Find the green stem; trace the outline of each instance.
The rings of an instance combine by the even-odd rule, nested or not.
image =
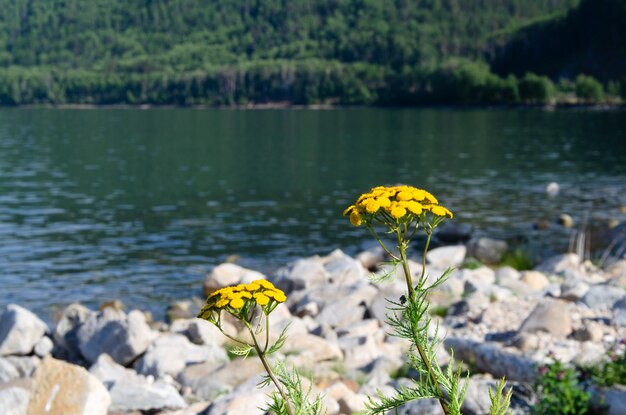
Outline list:
[[[431,382],[436,388],[440,404],[445,415],[450,415],[449,408],[444,395],[442,391],[435,372],[431,363],[427,356],[423,346],[419,340],[418,328],[417,326],[418,322],[412,322],[412,327],[414,342],[421,359],[427,370]],[[415,291],[412,283],[412,279],[407,260],[406,253],[407,244],[402,237],[402,233],[399,228],[397,231],[398,241],[398,247],[401,257],[400,261],[402,264],[406,279],[409,297],[409,301],[414,302],[415,300]],[[425,251],[424,252],[424,258],[422,272],[419,286],[421,287],[423,278],[425,274],[425,256],[430,240],[430,233],[429,233]]]
[[[388,249],[375,231],[373,227],[372,226],[368,226],[368,228],[380,245],[388,255],[392,258],[397,261],[400,259],[395,255]]]
[[[252,337],[254,344],[255,349],[268,375],[277,388],[285,404],[287,411],[289,415],[294,415],[293,409],[280,383],[274,374],[267,360],[266,356],[265,351],[260,348],[259,344],[252,328],[250,325],[246,324],[247,327]]]
[[[426,268],[426,256],[429,248],[430,240],[431,242],[432,231],[427,231],[427,238],[425,246],[423,253],[422,266],[422,271],[420,276],[419,285],[421,287],[424,281],[424,279]]]

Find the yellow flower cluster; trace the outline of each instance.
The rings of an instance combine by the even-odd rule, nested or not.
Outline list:
[[[256,280],[248,284],[241,284],[234,286],[225,287],[212,292],[208,297],[205,305],[201,311],[198,317],[205,318],[212,316],[213,312],[219,312],[223,309],[230,310],[236,312],[241,309],[247,304],[254,302],[269,312],[279,303],[286,301],[286,297],[283,291],[277,288],[270,282],[266,280]]]
[[[425,190],[409,186],[392,186],[390,187],[380,186],[371,189],[370,192],[361,195],[357,200],[355,204],[350,206],[343,212],[344,216],[349,215],[350,221],[354,226],[360,226],[363,220],[380,214],[398,220],[408,217],[410,215],[420,215],[424,212],[429,211],[436,216],[452,218],[454,214],[446,208],[438,204],[438,200],[430,193]]]

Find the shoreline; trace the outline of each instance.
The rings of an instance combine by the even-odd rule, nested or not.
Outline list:
[[[324,110],[371,109],[394,110],[526,110],[560,111],[565,110],[606,111],[613,111],[626,109],[626,103],[611,103],[589,104],[567,102],[552,104],[490,105],[435,104],[429,105],[351,105],[317,104],[307,105],[293,104],[286,102],[271,102],[267,103],[236,105],[170,105],[148,104],[31,104],[11,106],[0,106],[0,109],[45,109],[68,110],[96,110],[100,109],[127,110],[169,110],[173,109],[192,110]]]

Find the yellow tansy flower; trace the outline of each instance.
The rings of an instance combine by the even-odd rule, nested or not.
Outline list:
[[[391,203],[390,199],[387,197],[380,197],[376,199],[380,206],[380,207],[385,208],[389,207]]]
[[[380,204],[377,200],[373,199],[368,199],[368,201],[365,207],[367,212],[371,214],[375,214],[380,208]]]
[[[439,216],[445,217],[452,218],[453,216],[452,212],[443,206],[433,205],[434,206],[430,206],[430,210],[434,215]]]
[[[390,209],[390,213],[393,218],[398,219],[406,215],[407,212],[406,209],[398,205],[396,205]]]
[[[353,226],[360,226],[362,223],[362,219],[360,214],[355,210],[353,210],[350,215],[350,221]]]
[[[264,288],[267,289],[273,289],[275,288],[273,284],[270,282],[266,280],[257,280],[254,282],[256,282]]]
[[[408,201],[413,199],[413,193],[407,190],[403,190],[396,194],[396,200],[401,201]]]
[[[243,299],[240,297],[236,297],[230,301],[230,306],[235,309],[239,309],[243,307],[245,303]]]
[[[262,293],[256,293],[255,292],[254,297],[258,305],[263,306],[269,303],[270,299],[269,297]]]

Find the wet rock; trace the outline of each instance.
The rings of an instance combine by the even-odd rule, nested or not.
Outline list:
[[[470,239],[472,231],[472,226],[468,224],[451,222],[445,222],[436,229],[435,234],[436,239],[445,244],[449,245],[465,243]]]
[[[565,228],[572,228],[575,224],[574,220],[573,219],[570,215],[566,214],[560,214],[558,218],[557,222],[562,226]]]
[[[74,363],[79,362],[83,359],[79,346],[79,342],[77,336],[78,329],[91,315],[96,314],[80,304],[73,303],[66,307],[63,311],[53,333],[53,337],[57,350],[54,352],[64,359]]]
[[[0,356],[15,355],[23,355],[30,354],[35,346],[44,335],[48,328],[46,324],[34,314],[28,310],[15,304],[9,304],[4,309],[0,317]]]
[[[466,256],[467,248],[463,245],[456,245],[452,246],[446,246],[432,249],[427,253],[426,257],[429,264],[434,267],[444,269],[451,267],[459,267],[463,262]]]
[[[0,408],[2,415],[27,415],[28,407],[32,390],[32,381],[29,379],[22,379],[5,383],[0,383]]]
[[[545,190],[548,195],[553,197],[557,195],[559,193],[560,189],[560,185],[556,182],[551,182],[546,185]]]
[[[71,414],[82,415],[106,415],[110,404],[110,396],[103,384],[95,377],[87,372],[84,368],[47,357],[35,373],[33,391],[28,411],[29,414],[65,415]]]
[[[137,310],[131,311],[127,316],[124,312],[110,309],[106,309],[102,312],[90,314],[84,322],[78,329],[76,333],[79,349],[82,355],[88,362],[92,363],[96,361],[99,355],[106,353],[119,363],[125,365],[131,362],[144,352],[156,335],[147,324],[144,314]]]
[[[523,382],[532,381],[536,376],[534,368],[535,364],[532,360],[501,348],[495,344],[488,342],[486,343],[465,339],[449,337],[444,342],[446,348],[452,348],[456,359],[464,361],[472,361],[480,371],[492,374],[495,378],[504,376],[509,380],[514,380]]]
[[[232,263],[224,263],[215,267],[211,273],[207,277],[204,282],[203,289],[204,296],[207,296],[214,291],[223,287],[244,283],[249,283],[255,280],[262,279],[267,279],[264,275],[257,271],[251,270]]]
[[[469,240],[467,255],[473,257],[486,264],[495,264],[500,262],[503,256],[508,249],[508,244],[504,241],[483,237]]]
[[[592,309],[612,309],[617,302],[626,297],[626,291],[622,288],[602,284],[598,285],[592,286],[582,299],[582,302]]]
[[[533,291],[540,291],[547,287],[549,283],[549,281],[546,276],[542,273],[537,271],[525,271],[522,275],[520,280],[524,283]]]
[[[148,347],[145,353],[135,365],[137,372],[146,375],[152,375],[158,378],[166,375],[177,376],[188,364],[198,363],[210,360],[219,363],[223,363],[228,361],[227,353],[221,347],[213,345],[207,346],[201,346],[191,343],[186,337],[181,335],[168,333],[160,336]]]
[[[171,385],[161,381],[157,381],[152,384],[142,383],[115,382],[109,391],[112,402],[110,410],[115,411],[127,412],[132,411],[147,411],[157,409],[179,409],[188,406],[176,389]]]
[[[519,331],[531,333],[541,331],[549,333],[555,336],[565,337],[572,332],[572,323],[569,310],[566,302],[555,300],[545,300],[536,306],[520,326]]]

